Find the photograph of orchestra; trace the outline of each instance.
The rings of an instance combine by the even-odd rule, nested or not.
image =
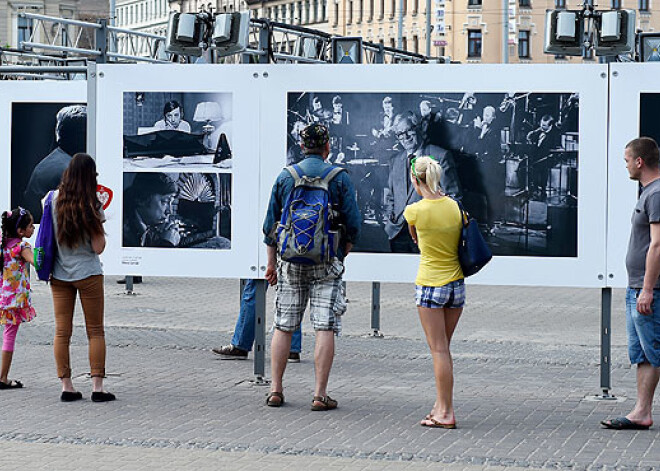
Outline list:
[[[419,199],[410,181],[410,160],[416,156],[431,155],[438,161],[443,171],[441,185],[445,193],[461,201],[468,212],[479,221],[483,233],[495,255],[577,257],[577,222],[579,131],[579,97],[577,93],[546,93],[524,92],[502,93],[344,93],[289,92],[288,96],[287,131],[287,165],[302,159],[299,144],[299,131],[310,122],[321,122],[329,127],[331,139],[329,162],[347,168],[355,186],[363,221],[361,238],[353,250],[360,252],[416,253],[417,249],[408,232],[403,215],[405,206]]]

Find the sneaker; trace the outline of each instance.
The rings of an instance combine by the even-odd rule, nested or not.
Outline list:
[[[301,359],[300,358],[300,353],[296,352],[290,352],[288,358],[288,362],[293,363],[300,363]]]
[[[233,345],[227,345],[216,348],[212,348],[212,352],[222,357],[222,359],[226,359],[233,360],[233,359],[240,360],[247,359],[248,355],[248,351],[239,348]]]

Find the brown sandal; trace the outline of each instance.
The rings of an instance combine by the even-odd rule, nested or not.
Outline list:
[[[283,393],[279,392],[271,392],[267,395],[266,404],[267,406],[274,407],[281,407],[284,403],[284,397]],[[271,400],[274,398],[279,398],[278,402]]]
[[[311,411],[325,411],[334,409],[338,407],[338,402],[327,396],[314,396],[312,402]],[[319,402],[323,405],[315,405],[314,402]]]

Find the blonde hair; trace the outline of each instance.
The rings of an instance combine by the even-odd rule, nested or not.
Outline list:
[[[443,188],[440,187],[440,181],[442,174],[442,169],[438,163],[433,157],[426,156],[422,156],[415,159],[412,165],[412,176],[417,179],[418,182],[425,183],[433,193],[435,193]]]

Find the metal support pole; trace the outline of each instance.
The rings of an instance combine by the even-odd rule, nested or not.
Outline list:
[[[431,58],[431,46],[432,28],[431,24],[432,12],[432,5],[431,0],[426,0],[426,30],[427,34],[426,41],[426,56]]]
[[[126,293],[128,294],[132,294],[134,289],[134,279],[132,275],[127,275],[125,278],[125,285]]]
[[[385,63],[385,51],[383,43],[378,45],[378,50],[375,54],[374,59],[374,63],[381,64]]]
[[[603,393],[603,397],[610,397],[611,381],[610,372],[611,368],[611,318],[612,296],[612,287],[602,288],[601,295],[601,338],[600,373],[600,386]]]
[[[372,331],[370,335],[375,338],[383,338],[384,336],[380,331],[380,282],[372,282],[372,295],[371,318],[371,327]]]
[[[397,48],[402,50],[403,46],[403,18],[404,0],[399,0],[398,5],[399,3],[398,22],[398,35]]]
[[[254,374],[255,378],[253,384],[261,385],[268,384],[268,381],[264,380],[265,370],[266,329],[265,327],[266,317],[266,294],[267,284],[264,279],[256,279],[255,306],[255,332],[254,355]]]
[[[503,7],[502,20],[503,25],[502,32],[502,63],[504,64],[508,63],[509,59],[508,43],[509,29],[509,17],[508,6],[509,0],[502,0],[502,9]]]
[[[96,49],[100,54],[95,61],[98,63],[107,63],[107,49],[108,28],[107,30],[108,23],[108,19],[99,19],[98,21],[101,28],[97,29],[95,33],[96,35]]]

